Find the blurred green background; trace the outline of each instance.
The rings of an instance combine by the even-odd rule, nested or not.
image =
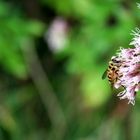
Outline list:
[[[137,8],[136,1],[124,0],[71,0],[0,0],[0,140],[139,140],[140,118],[140,98],[137,94],[135,106],[130,105],[124,100],[120,101],[117,96],[118,90],[111,90],[110,86],[107,80],[102,80],[102,75],[106,69],[111,56],[114,55],[120,46],[129,47],[129,43],[132,39],[131,32],[135,27],[140,27],[140,9]]]

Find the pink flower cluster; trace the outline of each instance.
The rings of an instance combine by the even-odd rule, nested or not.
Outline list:
[[[114,85],[115,88],[124,87],[124,90],[117,95],[121,98],[119,99],[128,99],[128,105],[130,102],[133,106],[135,104],[135,100],[136,92],[140,90],[140,31],[137,27],[136,30],[131,33],[134,35],[134,36],[131,42],[129,43],[135,47],[133,48],[127,48],[129,49],[120,48],[119,52],[117,54],[116,59],[118,59],[119,60],[121,64],[119,68],[118,75],[118,79],[116,83]]]

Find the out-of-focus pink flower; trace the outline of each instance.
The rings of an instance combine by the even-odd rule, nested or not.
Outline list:
[[[60,17],[56,17],[52,22],[50,25],[50,26],[46,32],[44,37],[46,42],[47,42],[49,47],[52,52],[56,53],[62,51],[66,46],[67,39],[68,35],[68,24],[66,20]]]

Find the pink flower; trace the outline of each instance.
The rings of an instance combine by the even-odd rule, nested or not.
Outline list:
[[[119,99],[128,99],[128,103],[131,103],[133,105],[135,104],[135,100],[136,92],[140,90],[140,31],[137,27],[136,30],[131,33],[134,35],[134,36],[131,42],[129,43],[135,47],[133,48],[127,48],[129,49],[120,48],[120,49],[116,56],[112,57],[115,59],[120,61],[121,65],[119,65],[118,70],[118,78],[114,85],[115,88],[124,87],[124,90],[120,93],[117,95],[121,98]]]

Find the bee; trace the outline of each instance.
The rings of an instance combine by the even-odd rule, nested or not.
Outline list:
[[[121,67],[121,62],[118,58],[117,60],[117,57],[112,57],[110,62],[109,60],[109,65],[107,69],[103,74],[102,79],[105,79],[107,75],[109,83],[113,86],[117,81],[119,78],[119,73],[118,75],[119,69],[120,65]]]

